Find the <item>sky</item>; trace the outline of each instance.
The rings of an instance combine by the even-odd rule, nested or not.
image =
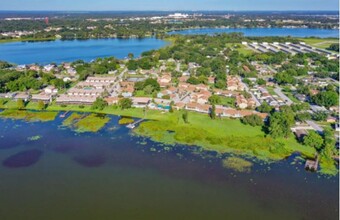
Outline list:
[[[61,11],[103,11],[136,10],[159,10],[163,11],[190,10],[331,10],[335,11],[339,9],[339,0],[0,0],[0,10],[38,10]]]

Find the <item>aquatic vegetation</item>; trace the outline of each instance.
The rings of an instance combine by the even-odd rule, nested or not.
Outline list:
[[[123,125],[130,124],[134,122],[134,119],[125,117],[122,117],[119,121],[118,123],[121,125]]]
[[[5,110],[0,113],[0,117],[5,118],[11,119],[24,120],[30,122],[35,122],[40,121],[42,122],[53,121],[56,117],[58,113],[58,112],[37,111],[15,110],[11,110],[7,109],[9,110]]]
[[[42,138],[43,137],[39,135],[35,135],[37,136],[28,137],[28,140],[32,141],[36,141]]]
[[[110,118],[105,115],[101,114],[99,114],[81,115],[77,113],[74,113],[66,119],[63,123],[63,126],[69,127],[80,133],[89,132],[97,132],[107,124],[110,120]]]
[[[9,157],[3,161],[2,165],[9,168],[15,168],[28,167],[33,165],[38,162],[41,157],[43,154],[44,153],[40,150],[34,149],[36,150],[31,150],[20,152],[16,154]]]
[[[235,157],[231,157],[224,159],[222,162],[223,167],[231,169],[237,172],[250,172],[253,164],[250,162],[241,158]]]
[[[72,113],[68,118],[63,121],[62,125],[67,127],[72,126],[75,122],[76,120],[80,120],[82,116],[81,114],[76,113]]]

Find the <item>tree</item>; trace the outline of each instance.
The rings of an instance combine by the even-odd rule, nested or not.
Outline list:
[[[334,51],[339,52],[339,43],[334,43],[336,44],[332,44],[326,49]]]
[[[173,107],[173,100],[170,104],[169,108],[169,112],[172,113],[174,112]]]
[[[191,84],[196,85],[200,84],[200,82],[198,78],[191,76],[187,81],[187,83]]]
[[[122,98],[124,99],[119,100],[118,104],[120,108],[124,110],[124,109],[128,109],[131,108],[133,103],[131,99],[127,98]]]
[[[272,112],[273,108],[273,107],[270,106],[267,102],[263,102],[258,108],[257,106],[257,110],[262,113],[268,113]]]
[[[216,81],[215,86],[216,88],[220,89],[224,89],[226,86],[226,81],[221,79],[220,79]]]
[[[298,113],[295,115],[295,119],[296,121],[305,122],[306,120],[310,120],[312,118],[310,113],[306,112],[301,112],[303,113]]]
[[[254,127],[257,126],[262,126],[264,124],[263,119],[259,116],[255,114],[251,114],[253,115],[249,115],[242,118],[241,121],[243,124],[250,125]]]
[[[153,91],[153,86],[151,85],[147,85],[143,90],[146,95],[148,95],[152,94],[154,90]]]
[[[217,95],[214,95],[210,96],[208,100],[210,103],[210,104],[214,105],[222,103],[221,102],[221,97]]]
[[[185,123],[189,123],[188,118],[188,113],[185,109],[182,115],[182,117]]]
[[[129,70],[137,70],[138,69],[138,65],[137,61],[133,60],[129,60],[127,64],[128,71]]]
[[[288,138],[291,132],[290,131],[290,127],[293,125],[294,121],[294,117],[292,121],[291,118],[292,117],[286,114],[288,113],[283,112],[276,112],[272,114],[269,119],[269,128],[268,126],[269,134],[274,138],[278,138],[283,137]]]
[[[327,108],[334,106],[338,104],[338,99],[339,97],[337,93],[333,91],[323,91],[312,97],[312,101],[318,105],[323,106],[325,106]]]
[[[309,131],[309,132],[304,138],[303,143],[308,146],[315,148],[317,150],[321,150],[322,147],[324,142],[323,138],[316,132],[314,131]]]
[[[17,102],[17,107],[20,111],[21,110],[25,108],[25,104],[23,100],[22,99],[18,99]]]
[[[266,80],[265,80],[261,78],[260,78],[258,79],[257,80],[257,84],[260,85],[265,85],[266,84]]]
[[[328,115],[328,113],[323,111],[317,111],[319,112],[315,112],[312,116],[312,119],[316,121],[325,121],[327,119]]]
[[[97,98],[96,100],[92,105],[91,109],[96,110],[103,110],[108,104],[106,101],[101,98]]]
[[[40,110],[44,110],[46,106],[44,102],[43,101],[39,101],[38,104],[38,109]]]
[[[128,56],[128,57],[130,60],[134,58],[134,54],[133,53],[129,53]]]
[[[211,119],[214,119],[212,120],[216,119],[216,108],[215,104],[212,104],[212,109],[211,107],[210,115]]]

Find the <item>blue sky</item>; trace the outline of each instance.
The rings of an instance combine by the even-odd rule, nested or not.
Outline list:
[[[83,11],[92,10],[154,10],[338,10],[339,4],[339,0],[0,0],[0,10],[85,10]]]

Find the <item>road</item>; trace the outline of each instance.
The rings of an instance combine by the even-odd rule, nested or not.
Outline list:
[[[293,101],[283,93],[281,88],[280,87],[276,87],[274,90],[274,91],[279,97],[285,101],[288,106],[289,104],[289,106],[293,104]]]
[[[129,70],[125,69],[117,76],[117,81],[112,85],[113,91],[111,94],[111,96],[116,97],[120,94],[117,93],[119,93],[121,89],[120,86],[120,82],[122,79],[124,75],[124,74]]]
[[[314,128],[318,133],[322,134],[323,132],[323,128],[314,121],[309,120],[305,121],[307,122],[307,124]]]
[[[247,93],[251,94],[251,95],[254,100],[256,104],[256,107],[259,107],[261,104],[257,98],[258,97],[254,97],[256,96],[252,93],[247,85],[246,83],[245,85],[244,81],[243,83],[241,78],[241,83],[242,83]]]

